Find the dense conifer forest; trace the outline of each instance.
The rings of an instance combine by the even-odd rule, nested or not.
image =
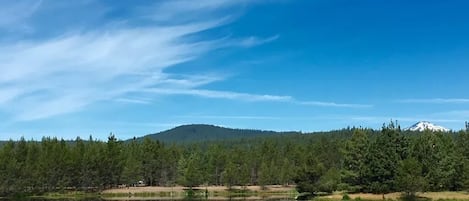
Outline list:
[[[143,139],[148,138],[155,140],[161,141],[167,143],[190,143],[206,141],[216,141],[236,139],[243,138],[247,139],[249,138],[253,138],[278,135],[301,134],[300,132],[282,132],[268,131],[249,129],[238,129],[226,128],[218,126],[202,124],[191,124],[189,125],[184,125],[176,127],[172,129],[153,134],[151,134],[138,138],[134,138],[134,140],[142,141]]]
[[[394,123],[389,123],[378,130],[351,128],[323,133],[307,134],[293,133],[282,135],[264,135],[251,138],[241,138],[178,144],[158,141],[150,138],[121,141],[111,134],[107,141],[98,141],[91,138],[84,140],[79,138],[72,142],[51,138],[44,138],[40,141],[28,141],[24,139],[4,143],[0,149],[0,195],[20,193],[39,194],[45,192],[69,190],[97,191],[122,185],[134,185],[141,181],[148,186],[168,186],[181,185],[189,187],[208,185],[223,185],[229,187],[236,185],[296,185],[299,192],[324,193],[340,190],[351,192],[363,192],[382,193],[399,191],[411,194],[417,191],[448,191],[465,190],[469,188],[469,128],[458,132],[413,132],[403,131]]]

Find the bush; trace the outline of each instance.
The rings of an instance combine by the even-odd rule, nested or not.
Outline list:
[[[400,198],[400,200],[405,201],[431,201],[431,198],[421,197],[417,196],[414,194],[409,194],[403,193]],[[443,199],[446,201],[450,201],[453,199]],[[442,201],[444,200],[438,199],[438,201]],[[455,199],[454,201],[456,201]]]
[[[351,200],[350,196],[346,193],[345,193],[342,198],[342,200]]]
[[[340,191],[346,191],[348,193],[359,193],[361,191],[361,187],[359,186],[353,186],[345,183],[341,183],[337,185],[337,190]]]
[[[351,188],[349,184],[345,183],[339,183],[337,186],[337,190],[340,191],[349,191],[350,187]]]

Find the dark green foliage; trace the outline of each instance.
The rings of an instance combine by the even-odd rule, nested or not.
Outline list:
[[[102,169],[100,176],[102,177],[101,181],[103,181],[105,186],[111,187],[116,186],[121,183],[121,178],[123,167],[124,161],[125,163],[123,152],[122,142],[118,141],[117,140],[114,135],[111,134],[109,137],[105,147],[102,151],[104,152],[100,154],[102,156],[101,161],[102,166],[106,167],[106,169]]]
[[[319,181],[319,191],[322,192],[332,193],[333,191],[337,190],[337,187],[341,180],[340,170],[339,172],[339,170],[335,168],[330,168],[332,169],[328,169],[321,177]]]
[[[298,174],[295,179],[295,183],[297,184],[297,191],[301,193],[305,192],[314,193],[320,192],[320,186],[319,181],[320,183],[321,176],[323,176],[326,170],[326,169],[323,164],[318,161],[317,159],[312,156],[311,155],[304,165],[299,171]]]
[[[208,141],[215,141],[235,139],[248,138],[264,137],[266,136],[279,135],[300,134],[297,132],[285,132],[263,131],[259,130],[237,129],[225,128],[217,126],[200,124],[195,124],[193,125],[185,125],[174,128],[169,130],[154,134],[151,134],[141,138],[137,138],[136,140],[142,140],[146,138],[150,138],[150,139],[168,143],[188,143]]]
[[[351,197],[346,193],[345,193],[342,198],[342,200],[351,200]]]
[[[458,156],[457,160],[458,164],[457,169],[460,180],[462,186],[461,189],[468,190],[469,188],[469,125],[466,121],[466,131],[460,131],[456,139],[456,144]]]
[[[419,191],[461,190],[469,188],[469,131],[463,130],[458,133],[424,132],[412,132],[402,131],[395,123],[383,126],[381,131],[351,128],[323,133],[306,134],[292,133],[278,134],[260,131],[227,129],[209,126],[188,126],[169,131],[167,135],[175,135],[174,141],[184,135],[196,137],[200,134],[202,139],[208,137],[203,133],[214,131],[209,138],[221,136],[218,141],[198,141],[172,145],[149,138],[121,141],[111,134],[106,142],[91,139],[85,140],[66,141],[53,138],[44,138],[39,142],[22,140],[5,142],[0,148],[0,195],[20,194],[39,194],[45,192],[72,190],[95,191],[118,186],[122,184],[135,185],[141,182],[151,186],[166,186],[183,185],[189,187],[204,185],[225,185],[229,187],[236,185],[286,185],[295,184],[304,197],[341,190],[381,193],[401,191],[410,196]],[[239,137],[258,133],[253,138]],[[178,132],[190,131],[183,135]]]
[[[399,162],[406,157],[407,143],[406,138],[400,134],[400,130],[392,121],[390,125],[383,126],[381,133],[377,136],[376,140],[372,142],[368,153],[367,153],[366,171],[365,175],[367,188],[365,190],[375,193],[387,193],[397,190],[396,179]]]
[[[179,184],[192,188],[193,187],[198,186],[203,183],[205,177],[204,176],[205,171],[202,164],[200,164],[203,160],[199,157],[202,155],[196,152],[192,152],[180,158],[178,166],[179,174],[180,177],[178,181]]]
[[[457,151],[456,151],[453,139],[445,133],[425,131],[422,135],[418,136],[413,143],[413,147],[411,151],[412,156],[422,165],[422,175],[428,182],[427,190],[433,191],[454,190],[461,189],[462,185],[461,181],[457,181],[462,177],[462,169],[460,162],[462,162]]]
[[[355,130],[350,140],[346,142],[343,150],[344,158],[344,164],[343,168],[342,173],[343,182],[349,185],[348,189],[352,191],[360,191],[365,184],[365,179],[367,155],[369,151],[370,144],[369,139],[367,133],[363,130]]]
[[[420,163],[416,159],[412,158],[408,158],[400,162],[398,170],[398,174],[396,180],[397,185],[399,190],[405,193],[404,197],[410,198],[414,196],[416,192],[423,191],[427,182],[422,175],[422,167]]]

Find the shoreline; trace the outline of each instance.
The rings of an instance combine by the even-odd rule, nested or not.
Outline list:
[[[130,193],[134,194],[139,193],[145,193],[176,192],[184,192],[190,188],[188,187],[179,186],[169,187],[152,186],[152,187],[146,186],[148,187],[135,187],[115,188],[102,191],[101,194],[115,194]],[[291,192],[296,191],[293,185],[288,186],[276,185],[265,186],[265,189],[262,189],[261,186],[234,186],[230,189],[235,190],[243,190],[245,189],[252,192],[269,192],[273,193],[286,192]],[[193,187],[193,190],[199,190],[203,191],[207,190],[209,192],[229,192],[228,186],[199,186],[197,187]]]
[[[264,188],[260,186],[234,186],[230,189],[226,186],[201,186],[192,188],[193,194],[189,196],[189,188],[181,186],[167,187],[138,187],[118,188],[105,190],[101,192],[101,198],[108,200],[151,200],[152,198],[156,198],[164,200],[168,199],[169,200],[176,198],[183,198],[188,196],[203,197],[214,200],[222,200],[226,198],[241,198],[253,200],[258,200],[264,197],[276,198],[274,197],[283,198],[289,197],[293,199],[298,194],[294,186],[271,185]]]
[[[416,193],[416,196],[424,198],[428,198],[432,200],[441,200],[439,199],[446,200],[452,199],[461,200],[469,200],[469,192],[463,191],[444,191],[442,192],[420,192]],[[348,194],[351,199],[356,199],[358,198],[366,200],[383,200],[383,194],[360,193],[350,193],[352,194]],[[390,193],[384,194],[385,199],[389,199],[396,200],[400,199],[400,198],[402,194],[401,192],[392,192],[394,193]],[[335,200],[341,200],[343,195],[342,193],[335,193],[331,195],[321,196],[321,198],[323,198]]]
[[[182,199],[188,196],[192,196],[209,200],[241,199],[246,200],[260,200],[265,198],[294,199],[298,194],[294,186],[288,186],[275,185],[267,186],[264,190],[259,186],[235,186],[230,190],[225,186],[206,186],[194,187],[194,194],[188,195],[188,187],[179,186],[169,187],[140,187],[118,188],[105,190],[99,193],[72,192],[58,193],[48,193],[41,196],[26,196],[33,198],[41,198],[54,200],[57,199],[72,199],[89,197],[90,198],[99,198],[105,200],[173,200]],[[432,200],[465,200],[469,201],[469,192],[465,191],[445,191],[441,192],[420,192],[416,194],[420,198],[428,198]],[[359,193],[351,193],[347,194],[351,200],[383,200],[383,194]],[[335,192],[332,194],[315,197],[319,200],[328,200],[335,201],[342,200],[345,192]],[[393,193],[384,194],[385,200],[400,200],[402,192],[395,192]]]
[[[272,186],[266,186],[266,189],[263,189],[259,186],[235,186],[231,188],[235,191],[229,191],[226,186],[206,186],[194,187],[193,189],[198,192],[197,196],[204,195],[206,189],[208,193],[207,200],[222,200],[230,197],[235,199],[240,198],[251,200],[258,200],[266,197],[273,198],[281,198],[290,197],[293,199],[298,193],[293,185],[289,186],[274,185]],[[110,189],[101,192],[101,197],[106,200],[150,200],[157,198],[162,200],[178,198],[183,198],[186,194],[187,187],[176,186],[174,187],[137,187]],[[441,192],[420,192],[416,194],[417,196],[431,199],[432,200],[448,200],[452,199],[461,200],[469,200],[469,192],[463,191],[445,191]],[[351,193],[347,195],[352,199],[373,200],[383,200],[383,194],[359,193]],[[344,193],[342,192],[334,192],[333,194],[316,197],[320,199],[342,200]],[[395,192],[384,194],[385,199],[399,200],[402,194],[401,192]],[[238,192],[246,188],[248,192]]]

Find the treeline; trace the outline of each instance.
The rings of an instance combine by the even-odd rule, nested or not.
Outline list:
[[[0,147],[0,194],[26,193],[37,194],[45,192],[69,190],[97,191],[122,185],[135,185],[140,181],[149,186],[168,186],[181,185],[191,187],[203,185],[258,185],[262,186],[276,184],[284,185],[295,184],[300,192],[331,192],[335,190],[345,190],[351,192],[364,192],[381,193],[401,191],[411,194],[417,191],[466,190],[469,186],[469,130],[452,133],[434,132],[410,133],[402,131],[395,123],[389,123],[379,131],[352,128],[323,134],[302,134],[211,142],[204,142],[188,145],[166,144],[149,139],[123,142],[110,135],[107,142],[77,139],[73,142],[68,142],[54,138],[44,138],[39,142],[22,140],[14,142],[10,141]]]

